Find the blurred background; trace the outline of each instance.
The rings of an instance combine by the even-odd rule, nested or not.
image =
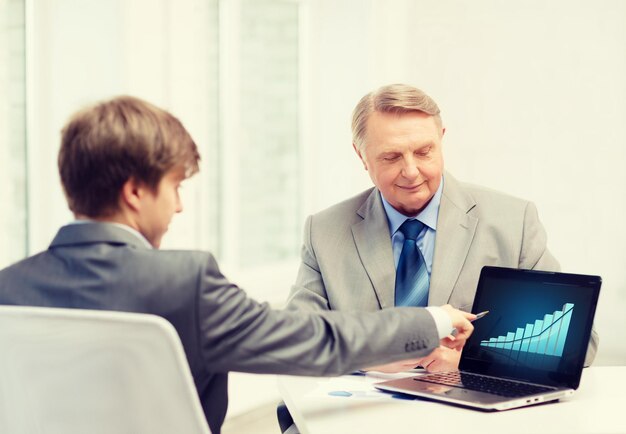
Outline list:
[[[251,296],[281,307],[297,272],[302,225],[306,216],[367,189],[372,184],[351,147],[350,121],[352,109],[361,96],[380,85],[401,81],[422,88],[439,103],[447,131],[444,140],[445,165],[457,178],[535,201],[549,236],[549,248],[560,261],[564,271],[602,275],[604,281],[596,321],[601,340],[596,364],[626,364],[626,346],[617,331],[626,329],[626,223],[626,2],[619,0],[438,0],[19,0],[0,0],[0,253],[0,268],[47,247],[58,227],[71,219],[59,184],[56,163],[61,128],[72,113],[87,104],[121,94],[132,94],[168,109],[183,121],[198,143],[202,157],[201,172],[186,183],[183,190],[184,212],[176,217],[162,248],[209,249],[216,254],[226,275],[246,289]],[[274,377],[237,374],[232,377],[229,418],[247,414],[278,400]],[[255,229],[244,233],[238,230],[244,224]]]

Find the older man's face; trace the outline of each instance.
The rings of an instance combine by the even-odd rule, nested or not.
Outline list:
[[[443,161],[441,145],[444,129],[438,126],[433,116],[418,111],[398,114],[374,112],[368,120],[364,147],[360,151],[355,148],[373,182],[388,202],[398,211],[409,216],[415,215],[425,207],[436,192],[440,184],[443,170]]]

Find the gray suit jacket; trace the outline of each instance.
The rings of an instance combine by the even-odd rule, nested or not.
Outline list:
[[[0,271],[0,303],[4,304],[110,310],[156,314],[169,320],[179,333],[209,425],[213,433],[219,433],[225,415],[227,403],[227,372],[231,370],[258,373],[275,373],[305,375],[337,375],[366,366],[426,354],[440,343],[432,316],[422,308],[404,308],[362,316],[330,312],[319,314],[271,310],[267,304],[255,302],[222,275],[213,256],[207,252],[191,251],[166,251],[149,249],[132,233],[110,224],[90,223],[62,227],[47,250]]]
[[[467,312],[472,306],[481,269],[486,265],[550,271],[559,271],[560,265],[547,249],[546,233],[538,218],[536,207],[530,202],[480,187],[461,183],[446,172],[438,219],[428,305],[438,306],[448,303]],[[296,282],[291,291],[288,302],[289,309],[361,311],[372,311],[394,306],[395,267],[387,218],[378,189],[373,188],[309,217],[305,224],[302,259]],[[597,349],[598,337],[594,329],[585,364],[591,364]]]

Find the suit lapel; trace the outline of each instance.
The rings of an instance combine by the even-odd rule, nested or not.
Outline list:
[[[372,283],[381,308],[394,307],[394,301],[395,269],[387,219],[378,190],[374,188],[366,201],[356,213],[364,219],[352,226],[352,232],[356,248],[363,265]]]
[[[467,214],[476,204],[473,198],[463,190],[459,183],[449,173],[444,174],[444,184],[437,224],[437,230],[429,297],[429,305],[439,306],[448,303],[455,285],[467,256],[477,227],[478,219]]]

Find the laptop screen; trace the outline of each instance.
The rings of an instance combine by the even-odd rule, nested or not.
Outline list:
[[[475,330],[465,346],[460,364],[460,370],[489,375],[577,389],[589,340],[601,283],[601,277],[593,276],[523,270],[495,267],[483,267],[472,311],[476,313],[488,310],[489,314],[474,323]]]

